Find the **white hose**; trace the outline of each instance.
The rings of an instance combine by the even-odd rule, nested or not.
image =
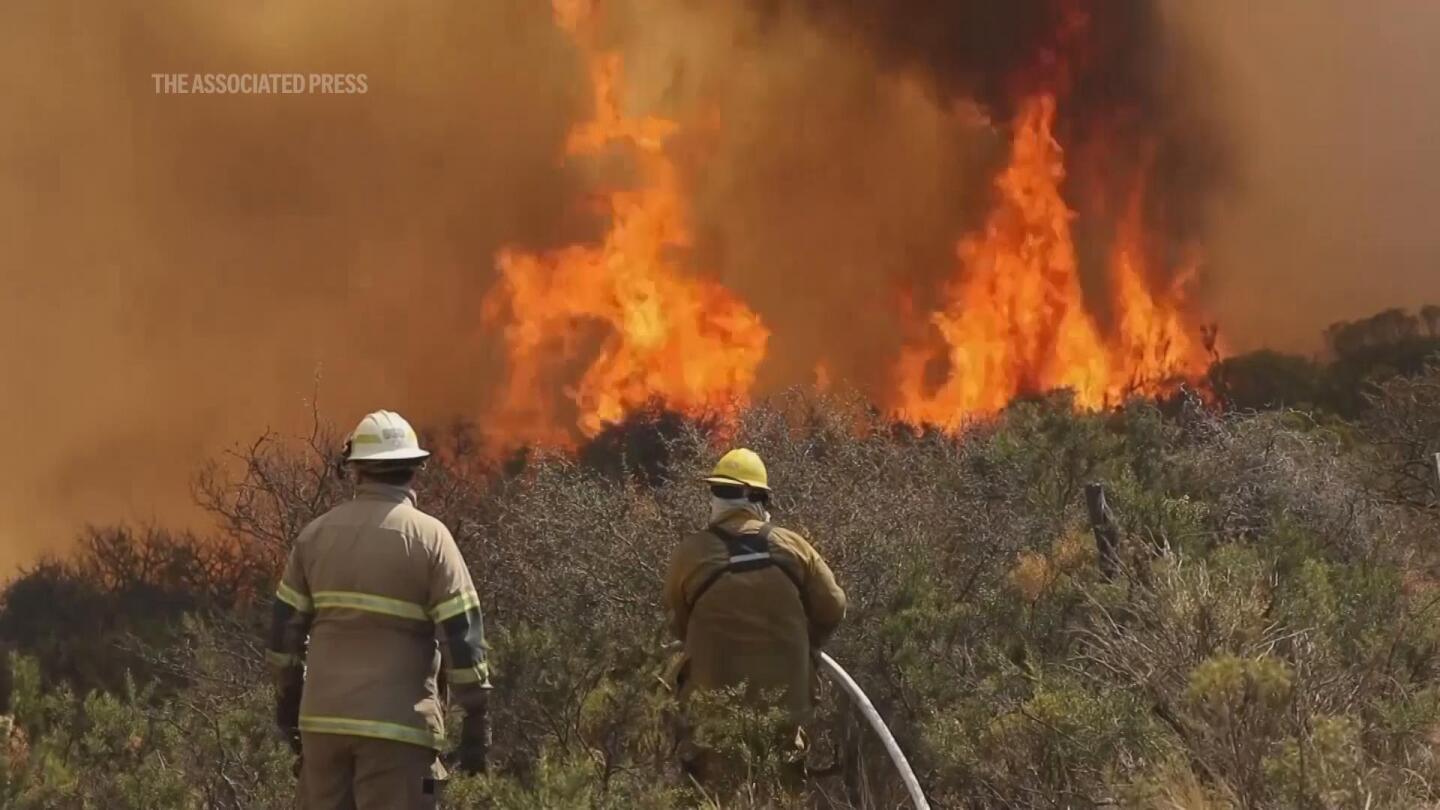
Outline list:
[[[1436,453],[1434,459],[1435,457],[1435,462],[1437,477],[1440,477],[1440,453]]]
[[[869,724],[880,738],[887,752],[898,771],[917,810],[929,810],[929,804],[910,765],[890,731],[869,699],[846,671],[828,654],[821,652],[818,658],[825,669],[853,700]]]

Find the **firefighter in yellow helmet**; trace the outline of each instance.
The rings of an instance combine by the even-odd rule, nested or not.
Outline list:
[[[708,527],[684,538],[674,552],[664,587],[664,600],[674,632],[684,645],[684,662],[677,679],[682,703],[694,690],[712,690],[745,685],[748,701],[757,706],[766,693],[783,695],[784,704],[796,723],[803,723],[810,711],[813,672],[812,653],[827,641],[845,616],[846,598],[822,556],[798,533],[771,524],[768,508],[771,492],[765,467],[757,453],[741,447],[724,455],[704,482],[711,488]],[[696,776],[704,776],[697,751],[686,765]]]
[[[278,679],[277,722],[299,756],[301,806],[310,810],[408,810],[433,807],[445,772],[437,757],[445,738],[439,683],[442,676],[465,715],[459,753],[461,770],[483,771],[490,737],[486,710],[489,681],[479,600],[463,558],[446,526],[417,508],[412,481],[428,456],[410,425],[395,412],[380,411],[367,415],[352,434],[343,460],[358,480],[355,497],[324,514],[302,530],[295,541],[276,596],[268,658]]]

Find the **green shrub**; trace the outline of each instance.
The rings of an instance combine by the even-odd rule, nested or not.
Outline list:
[[[1075,414],[1065,396],[1030,399],[956,437],[899,428],[857,401],[790,394],[747,410],[722,441],[748,444],[765,456],[776,485],[775,520],[812,538],[851,597],[851,611],[832,648],[893,727],[936,807],[1411,808],[1440,800],[1437,594],[1431,511],[1375,488],[1376,456],[1361,432],[1292,413],[1217,415],[1187,400],[1162,407],[1136,400],[1111,413]],[[528,449],[498,467],[459,432],[433,438],[440,450],[421,483],[423,504],[453,527],[483,596],[495,670],[493,774],[452,781],[449,805],[509,808],[904,807],[904,793],[876,741],[830,684],[820,683],[819,716],[807,729],[809,780],[799,784],[776,718],[717,701],[704,734],[740,777],[697,788],[676,767],[675,705],[661,678],[670,659],[658,588],[674,541],[703,522],[704,494],[693,482],[719,448],[714,427],[652,414],[623,425],[574,458]],[[0,631],[21,647],[19,729],[0,765],[0,806],[260,808],[290,806],[290,755],[270,731],[270,694],[258,647],[268,601],[253,572],[274,572],[288,532],[348,493],[329,472],[319,444],[258,443],[239,480],[208,476],[201,491],[220,520],[214,565],[132,567],[97,547],[14,582],[0,610]],[[1124,534],[1119,572],[1101,576],[1081,492],[1103,480]],[[101,623],[97,633],[51,632],[53,622],[72,615]],[[178,543],[147,559],[198,559],[210,546]]]

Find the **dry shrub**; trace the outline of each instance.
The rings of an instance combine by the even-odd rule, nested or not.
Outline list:
[[[850,595],[851,611],[831,650],[867,690],[910,754],[936,807],[978,808],[1197,807],[1412,807],[1440,799],[1440,774],[1430,738],[1440,720],[1433,597],[1422,560],[1429,516],[1374,491],[1368,449],[1346,425],[1320,424],[1300,413],[1224,416],[1183,398],[1163,409],[1138,400],[1110,413],[1076,414],[1065,395],[1026,401],[953,437],[893,425],[860,400],[795,392],[748,409],[734,426],[690,422],[658,413],[639,415],[575,456],[525,448],[496,464],[460,428],[427,438],[440,450],[421,482],[421,503],[454,530],[482,592],[496,674],[497,773],[454,784],[454,801],[501,807],[805,806],[846,808],[901,807],[904,794],[872,738],[825,685],[809,765],[821,771],[797,797],[765,767],[728,797],[700,794],[679,777],[666,724],[675,709],[661,682],[668,656],[659,587],[674,542],[703,523],[706,496],[695,480],[727,444],[748,445],[765,457],[777,490],[774,520],[813,539]],[[349,491],[329,470],[329,440],[320,431],[293,444],[270,439],[242,452],[237,474],[202,479],[201,493],[244,558],[270,567],[298,527]],[[258,654],[224,633],[204,645],[169,637],[151,657],[172,663],[180,701],[262,728],[268,693],[258,670],[232,668],[226,688],[205,685],[205,648],[245,661]],[[291,789],[262,768],[232,766],[274,754],[271,742],[235,746],[222,731],[230,767],[168,749],[164,737],[142,736],[141,761],[160,758],[194,785],[225,785],[263,806]],[[1110,580],[1098,574],[1080,493],[1094,480],[1104,481],[1125,534],[1121,572]],[[33,744],[69,768],[114,768],[54,742],[80,732],[50,720],[26,726]],[[264,608],[241,600],[195,608],[243,627]],[[199,735],[200,720],[168,717]],[[205,802],[197,787],[179,805]],[[121,705],[149,705],[140,693]]]

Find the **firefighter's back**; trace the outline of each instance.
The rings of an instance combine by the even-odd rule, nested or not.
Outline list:
[[[752,701],[758,701],[762,692],[782,691],[791,710],[803,713],[809,705],[810,647],[806,609],[794,579],[803,575],[802,562],[789,553],[780,528],[775,530],[771,546],[775,564],[759,570],[718,576],[692,606],[686,634],[686,651],[690,658],[689,685],[703,689],[729,688],[745,683]],[[729,557],[725,543],[711,531],[696,533],[683,542],[695,546],[701,580],[725,565]],[[741,533],[754,533],[760,526],[758,520],[735,526]]]
[[[445,530],[438,521],[415,508],[402,493],[389,497],[371,492],[336,507],[305,529],[295,547],[317,613],[311,631],[306,684],[301,709],[302,731],[381,737],[428,746],[437,746],[443,727],[435,686],[440,660],[428,607],[433,604],[431,576]]]

